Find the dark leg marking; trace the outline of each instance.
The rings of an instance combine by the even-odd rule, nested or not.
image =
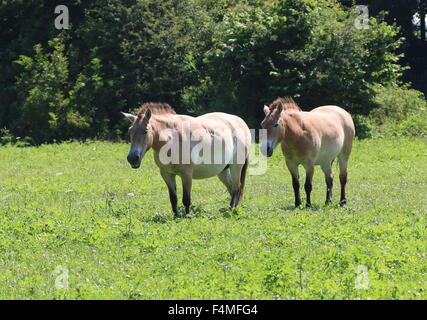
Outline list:
[[[230,205],[230,209],[236,208],[235,207],[235,201],[237,196],[237,192],[234,192],[233,191],[231,200]]]
[[[307,199],[306,200],[306,207],[311,207],[311,198],[312,184],[311,177],[307,175],[306,180],[304,185],[304,189],[305,189]]]
[[[324,203],[328,204],[331,203],[332,194],[333,184],[333,178],[331,177],[326,177],[325,180],[327,188],[326,197],[326,202]]]
[[[177,197],[176,190],[173,189],[168,186],[169,195],[170,199],[170,201],[175,217],[177,217],[179,216],[178,209],[178,202]]]
[[[347,176],[347,172],[341,172],[340,175],[341,193],[340,201],[340,205],[343,206],[346,204],[346,190]]]
[[[232,196],[230,204],[230,208],[233,209],[237,207],[239,199],[240,193],[240,187],[232,191]]]
[[[191,197],[190,193],[186,190],[183,190],[183,202],[185,209],[185,213],[189,215],[191,202]]]
[[[301,204],[300,193],[300,189],[299,191],[300,186],[299,179],[293,175],[292,176],[292,185],[294,190],[295,202],[295,207],[299,207]]]

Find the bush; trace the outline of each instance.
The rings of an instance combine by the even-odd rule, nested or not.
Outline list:
[[[355,126],[356,132],[356,136],[360,139],[364,139],[372,137],[372,126],[369,120],[366,116],[360,115],[354,115],[353,118]]]
[[[68,59],[64,53],[64,45],[59,38],[49,41],[49,49],[46,53],[41,46],[36,44],[34,58],[22,55],[15,62],[24,68],[17,79],[16,85],[20,102],[15,109],[15,118],[12,124],[15,129],[15,134],[23,136],[31,136],[35,143],[50,142],[57,140],[64,140],[72,138],[81,138],[87,135],[95,114],[93,96],[102,84],[99,74],[100,64],[98,59],[92,60],[90,65],[72,81],[69,76],[69,66]]]
[[[292,96],[307,110],[326,104],[344,105],[353,114],[368,114],[372,105],[369,83],[396,83],[404,68],[397,64],[400,56],[395,52],[401,42],[397,37],[398,29],[383,22],[379,19],[372,18],[368,29],[356,29],[355,24],[356,17],[353,11],[346,11],[335,1],[284,0],[276,1],[254,1],[246,2],[229,10],[225,15],[223,23],[214,25],[213,47],[205,53],[203,75],[199,88],[193,86],[185,90],[184,99],[193,109],[212,110],[230,110],[244,117],[246,121],[263,118],[262,105],[270,102],[279,96]]]
[[[391,86],[393,85],[383,86],[378,84],[371,87],[376,92],[373,100],[376,106],[370,113],[369,118],[378,132],[378,135],[395,136],[422,136],[426,135],[427,129],[427,103],[422,93],[416,90],[410,89],[406,86]]]
[[[380,125],[389,120],[404,120],[408,118],[408,116],[418,113],[427,108],[427,103],[422,92],[408,88],[408,86],[399,86],[387,85],[385,86],[377,84],[371,87],[375,93],[373,100],[375,107],[370,114],[371,119],[375,121],[375,123]]]
[[[4,128],[0,129],[0,146],[8,145],[12,145],[20,147],[24,147],[29,146],[31,145],[33,141],[30,137],[25,137],[22,139],[18,137],[13,136],[7,128]]]
[[[395,120],[389,120],[380,126],[377,126],[375,130],[375,136],[379,137],[396,136],[416,136],[425,137],[427,134],[427,113],[425,110],[420,112],[417,114],[412,114],[407,118],[403,120],[399,121]]]
[[[7,128],[2,128],[4,129],[0,129],[0,145],[6,145],[13,144],[16,140],[15,138],[10,132]]]

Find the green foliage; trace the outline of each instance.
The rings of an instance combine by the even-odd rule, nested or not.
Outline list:
[[[4,129],[0,129],[0,146],[11,145],[19,147],[26,147],[31,145],[33,140],[29,137],[25,137],[21,139],[21,137],[17,137],[13,136],[7,128],[2,128]]]
[[[360,115],[355,115],[354,114],[353,119],[355,126],[356,132],[356,136],[360,139],[364,139],[372,137],[372,133],[373,129],[368,118],[366,116]]]
[[[15,124],[19,129],[17,133],[21,135],[27,135],[33,138],[36,143],[51,141],[55,139],[61,140],[84,136],[90,125],[91,118],[94,114],[87,105],[79,105],[79,101],[82,94],[82,88],[86,86],[86,82],[91,83],[89,91],[94,93],[99,85],[100,79],[98,74],[100,61],[96,59],[92,61],[91,70],[92,74],[89,78],[85,73],[79,74],[74,85],[70,88],[68,59],[64,54],[64,46],[58,38],[48,42],[51,52],[44,53],[40,44],[34,47],[35,57],[21,56],[15,62],[23,67],[24,71],[19,76],[16,83],[19,97],[23,103],[17,105]],[[91,100],[87,98],[83,101],[90,105]]]
[[[426,110],[417,115],[415,114],[401,121],[395,121],[391,120],[387,122],[380,126],[377,130],[377,136],[413,136],[426,137],[427,133],[427,117]]]
[[[44,22],[37,31],[20,28],[26,32],[20,35],[24,38],[31,36],[30,41],[23,42],[12,39],[7,43],[12,53],[2,56],[7,64],[6,75],[0,75],[0,81],[11,77],[15,82],[3,92],[7,95],[0,105],[0,127],[7,126],[15,135],[29,135],[38,143],[47,141],[89,137],[114,138],[121,134],[126,125],[119,112],[135,108],[145,101],[166,101],[175,106],[178,111],[187,111],[179,104],[181,89],[197,81],[200,52],[204,52],[210,45],[210,30],[204,26],[209,19],[204,2],[170,0],[162,2],[152,0],[144,1],[131,0],[127,1],[105,0],[84,3],[76,0],[69,2],[71,30],[58,31],[53,28],[53,9],[50,3],[25,3],[25,9],[11,2],[2,3],[0,9],[16,13],[17,29],[31,8],[39,14],[37,18]],[[45,36],[53,33],[61,40],[47,41]],[[34,52],[28,50],[31,41],[36,41],[30,47],[36,46]],[[3,37],[7,39],[7,25],[5,23]],[[22,68],[10,68],[8,64],[16,66],[20,64]],[[38,11],[49,11],[49,16]],[[219,3],[212,7],[221,8]]]
[[[6,128],[2,128],[4,129],[0,129],[0,145],[5,145],[12,144],[15,140],[15,138],[11,135],[9,130]]]
[[[377,107],[371,111],[370,116],[375,120],[377,124],[382,124],[389,120],[404,120],[409,116],[418,113],[427,108],[427,103],[422,93],[418,91],[404,87],[387,85],[389,86],[374,85],[373,89],[375,93],[374,101]]]
[[[204,27],[209,18],[205,12],[196,1],[181,1],[171,0],[159,2],[154,0],[138,1],[116,1],[101,1],[87,9],[85,20],[77,28],[76,35],[86,43],[96,43],[96,51],[91,53],[101,60],[105,76],[111,88],[108,92],[104,92],[97,104],[103,113],[100,116],[105,118],[114,129],[123,128],[118,112],[134,109],[144,102],[151,101],[166,101],[172,105],[179,111],[185,112],[186,108],[180,105],[180,95],[183,88],[197,81],[200,55],[199,53],[207,50],[210,42],[210,30]],[[77,64],[91,54],[90,48],[83,44],[73,59]]]
[[[7,127],[14,136],[30,136],[35,143],[90,137],[113,139],[124,135],[126,124],[118,112],[136,109],[144,101],[165,101],[173,105],[178,112],[199,114],[211,111],[224,111],[242,116],[251,127],[257,127],[263,116],[261,105],[270,102],[278,96],[293,96],[305,110],[326,104],[338,104],[354,114],[367,114],[374,106],[371,84],[393,85],[398,83],[403,68],[398,64],[400,56],[396,51],[402,41],[397,36],[399,28],[384,23],[382,17],[371,18],[369,29],[357,29],[354,24],[356,17],[354,10],[341,7],[336,1],[290,0],[243,0],[239,1],[171,0],[112,0],[86,1],[73,0],[66,2],[70,9],[71,30],[55,30],[53,22],[54,3],[39,1],[2,1],[0,8],[7,16],[0,20],[0,37],[4,50],[0,51],[0,83],[4,89],[0,92],[0,127]]]
[[[427,299],[427,289],[424,276],[427,270],[427,252],[425,179],[426,173],[425,159],[426,138],[394,138],[356,141],[349,165],[348,204],[346,208],[338,207],[339,183],[335,178],[333,205],[323,206],[326,188],[322,171],[316,169],[313,182],[312,209],[293,209],[293,193],[290,178],[279,151],[268,159],[268,171],[263,175],[247,177],[242,207],[234,211],[228,211],[229,194],[218,179],[193,181],[193,219],[173,219],[165,185],[150,153],[145,157],[138,172],[133,171],[125,159],[130,145],[113,143],[65,143],[26,148],[0,147],[0,252],[0,299]],[[54,287],[59,265],[69,270],[68,290]],[[361,288],[356,287],[360,267],[367,267],[368,286]]]
[[[184,96],[184,102],[202,110],[229,110],[232,105],[245,119],[262,115],[262,105],[271,101],[278,96],[294,96],[306,110],[325,104],[338,104],[353,113],[367,114],[372,106],[372,93],[369,89],[368,83],[396,83],[403,69],[398,63],[399,55],[394,52],[399,47],[401,40],[396,39],[398,29],[383,22],[379,19],[371,18],[369,29],[356,29],[355,24],[356,15],[341,8],[336,2],[326,1],[302,1],[283,0],[279,1],[252,1],[235,7],[224,16],[224,23],[214,26],[214,47],[205,54],[205,77],[199,88],[189,87]]]
[[[373,89],[375,93],[374,100],[376,108],[372,110],[369,116],[370,120],[376,127],[379,135],[406,136],[425,136],[427,133],[427,103],[422,93],[418,91],[404,87],[387,85],[389,86],[374,85]]]

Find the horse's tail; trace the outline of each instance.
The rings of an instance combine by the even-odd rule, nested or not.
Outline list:
[[[247,172],[247,170],[249,162],[249,158],[247,157],[246,156],[245,163],[242,168],[241,172],[240,181],[239,199],[239,201],[240,201],[243,195],[243,194],[245,183]]]

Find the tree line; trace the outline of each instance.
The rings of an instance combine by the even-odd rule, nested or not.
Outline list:
[[[370,17],[366,28],[356,24],[360,16],[354,9],[354,3],[323,0],[135,0],[60,1],[69,9],[70,29],[58,30],[54,26],[56,1],[3,0],[0,5],[0,128],[12,136],[27,137],[28,141],[35,144],[77,138],[117,139],[124,136],[126,123],[120,116],[120,111],[136,111],[144,102],[159,101],[170,103],[177,112],[196,115],[212,111],[222,111],[236,114],[244,118],[252,128],[257,128],[263,116],[262,107],[279,96],[292,96],[305,111],[326,104],[338,104],[354,114],[367,115],[378,107],[378,88],[403,87],[402,76],[406,68],[400,61],[402,57],[401,45],[405,43],[399,26],[386,21],[384,12]]]

